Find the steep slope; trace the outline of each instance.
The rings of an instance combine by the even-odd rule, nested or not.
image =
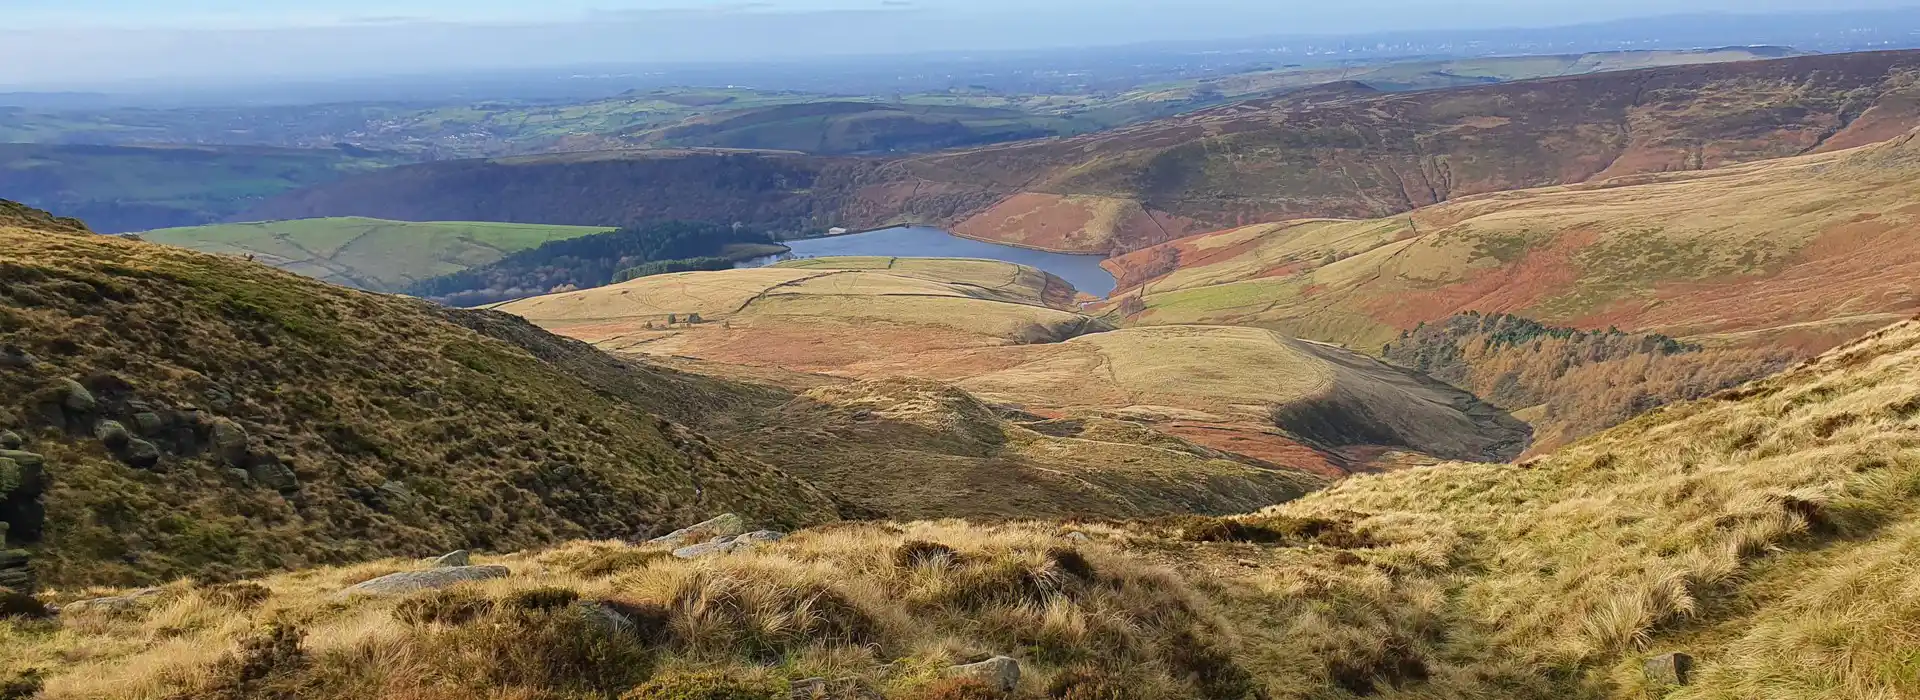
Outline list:
[[[609,153],[425,164],[370,175],[275,198],[242,216],[255,219],[353,215],[410,220],[482,220],[614,226],[667,218],[745,222],[778,230],[919,223],[945,226],[972,237],[1065,252],[1126,252],[1211,229],[1305,217],[1378,217],[1480,193],[1600,180],[1627,175],[1708,168],[1855,146],[1894,137],[1919,124],[1915,84],[1920,52],[1881,52],[1654,68],[1411,93],[1385,94],[1361,90],[1311,91],[1238,103],[1074,138],[1038,140],[888,160],[745,152]]]
[[[1008,198],[955,224],[971,236],[1083,251],[1130,251],[1179,236],[1180,232],[1294,218],[1382,216],[1478,193],[1602,179],[1641,173],[1699,169],[1853,146],[1898,135],[1920,123],[1913,92],[1920,52],[1887,52],[1661,68],[1427,92],[1299,103],[1284,97],[1231,105],[1184,116],[1071,139],[1014,144],[910,159],[899,164],[928,191],[989,187]],[[1060,227],[1037,232],[1020,218],[1073,197],[1113,200],[1139,206],[1152,216],[1103,227]]]
[[[511,550],[568,538],[644,536],[711,511],[739,509],[771,522],[814,523],[835,518],[834,504],[812,486],[656,417],[660,406],[609,396],[516,348],[448,322],[429,303],[346,290],[243,261],[111,237],[65,234],[8,224],[0,229],[0,427],[10,465],[38,473],[3,506],[9,547],[27,547],[42,584],[147,583],[193,574],[212,577],[468,547]]]
[[[203,224],[221,220],[279,194],[368,172],[400,161],[392,154],[328,148],[306,149],[232,146],[106,146],[0,143],[0,195],[88,221],[97,231],[114,233]]]
[[[1011,263],[945,259],[819,258],[759,269],[655,276],[613,286],[534,298],[496,307],[607,350],[718,363],[688,368],[742,377],[733,365],[861,379],[923,378],[937,380],[1044,417],[1070,419],[1090,416],[1131,421],[1228,453],[1331,476],[1362,468],[1386,446],[1455,458],[1504,460],[1526,444],[1525,427],[1466,394],[1340,349],[1303,343],[1262,330],[1190,327],[1120,331],[1074,311],[1074,290],[1056,277]]]
[[[244,697],[296,692],[306,698],[509,696],[692,697],[1081,698],[1406,698],[1872,700],[1920,695],[1920,680],[1912,672],[1920,518],[1914,499],[1920,468],[1920,322],[1904,322],[1785,374],[1700,402],[1671,407],[1546,458],[1517,465],[1447,464],[1349,480],[1333,489],[1251,517],[1124,523],[874,523],[803,531],[783,541],[699,561],[675,561],[657,547],[594,543],[484,560],[512,571],[505,579],[408,597],[335,597],[344,585],[415,564],[399,561],[273,577],[244,605],[231,592],[178,585],[158,592],[149,611],[81,617],[59,633],[48,623],[0,622],[23,642],[0,673],[44,667],[45,697]],[[1010,693],[950,675],[996,678],[981,667],[953,669],[998,654],[1019,665]]]
[[[1189,238],[1112,261],[1135,291],[1116,293],[1114,309],[1138,324],[1247,323],[1371,350],[1405,330],[1464,311],[1505,312],[1564,326],[1647,331],[1714,344],[1767,344],[1819,350],[1920,308],[1920,294],[1909,281],[1920,271],[1920,235],[1915,235],[1920,136],[1911,135],[1856,149],[1705,171],[1619,178],[1588,184],[1484,195],[1416,211],[1409,216],[1365,221],[1304,220],[1256,226]]]
[[[410,222],[344,217],[338,218],[241,223],[162,229],[139,233],[144,240],[206,252],[251,256],[257,261],[328,282],[380,292],[398,292],[412,283],[498,261],[507,255],[552,241],[606,232],[608,228],[468,222]]]

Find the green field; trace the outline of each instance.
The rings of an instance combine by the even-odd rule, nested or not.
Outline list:
[[[611,228],[479,222],[407,222],[350,217],[197,226],[155,230],[140,234],[146,240],[208,252],[252,256],[259,260],[290,271],[331,282],[377,291],[396,292],[413,282],[491,263],[513,252],[533,248],[550,241],[606,232]]]

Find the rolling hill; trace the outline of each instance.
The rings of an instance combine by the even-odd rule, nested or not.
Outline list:
[[[87,232],[84,227],[8,202],[0,211],[0,397],[0,495],[0,522],[6,523],[0,586],[30,559],[29,581],[67,591],[100,584],[145,585],[189,576],[214,581],[284,569],[471,548],[513,550],[575,538],[645,538],[729,510],[768,526],[789,527],[857,517],[1122,517],[1237,512],[1293,498],[1327,483],[1319,476],[1213,450],[1144,429],[1105,424],[1068,436],[1034,416],[1000,411],[957,389],[930,383],[876,383],[809,392],[704,377],[611,357],[502,313],[443,308],[423,301],[338,287],[245,260]]]
[[[343,587],[420,563],[394,560],[275,576],[239,590],[175,583],[120,611],[62,613],[75,623],[0,622],[23,642],[0,666],[55,700],[109,696],[350,698],[396,696],[768,697],[835,693],[916,700],[963,697],[1273,698],[1283,700],[1425,697],[1867,700],[1920,694],[1911,664],[1920,522],[1912,508],[1920,377],[1920,321],[1899,323],[1787,373],[1704,401],[1670,407],[1559,453],[1519,465],[1447,464],[1350,479],[1334,488],[1251,516],[1126,522],[868,523],[801,531],[781,541],[690,562],[672,558],[661,545],[591,542],[478,559],[505,569],[503,578],[415,594],[342,597]]]
[[[673,125],[621,135],[621,141],[656,147],[708,147],[791,151],[827,155],[919,152],[1059,135],[1092,130],[1097,124],[1075,122],[1068,117],[1040,115],[1012,109],[958,106],[945,106],[829,100],[733,111],[695,117]]]
[[[1520,452],[1528,438],[1524,426],[1466,394],[1347,351],[1249,329],[1186,327],[1120,330],[1076,312],[1072,287],[1040,271],[1003,262],[884,258],[818,258],[757,269],[654,276],[616,285],[528,299],[494,307],[609,351],[698,360],[687,369],[806,387],[855,380],[928,379],[950,384],[986,400],[1067,424],[1086,417],[1135,422],[1208,448],[1330,476],[1365,468],[1386,449],[1396,448],[1462,459],[1504,459]]]
[[[607,228],[467,222],[407,222],[351,217],[244,223],[140,231],[142,239],[212,253],[247,256],[276,267],[332,283],[380,292],[398,292],[415,282],[495,262],[513,253],[549,242],[611,231]]]
[[[1708,170],[1620,177],[1583,184],[1466,197],[1397,217],[1367,220],[1297,220],[1195,236],[1112,260],[1133,291],[1114,296],[1133,323],[1220,323],[1258,325],[1306,337],[1371,348],[1396,339],[1401,331],[1464,311],[1505,312],[1558,325],[1653,332],[1713,344],[1767,344],[1823,349],[1920,309],[1920,298],[1906,281],[1920,269],[1914,225],[1915,174],[1920,172],[1920,134],[1911,133],[1885,142],[1848,150]]]
[[[898,223],[940,224],[966,236],[1066,252],[1127,252],[1187,235],[1241,225],[1298,218],[1383,216],[1475,194],[1681,170],[1697,170],[1860,145],[1902,134],[1917,125],[1914,83],[1920,52],[1880,52],[1653,68],[1409,93],[1383,93],[1349,84],[1248,101],[1092,134],[890,159],[747,152],[606,153],[425,164],[395,169],[291,194],[262,204],[242,216],[258,219],[353,215],[409,220],[468,219],[584,225],[611,225],[669,218],[739,222],[775,229],[862,228]]]
[[[97,231],[115,233],[219,222],[274,196],[400,162],[396,156],[351,149],[303,149],[233,146],[100,146],[0,143],[0,195],[86,220]]]

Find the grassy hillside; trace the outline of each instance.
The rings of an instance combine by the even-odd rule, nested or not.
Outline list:
[[[1920,137],[1910,134],[1863,148],[1705,171],[1617,178],[1589,184],[1484,195],[1416,211],[1411,216],[1359,221],[1306,220],[1256,226],[1190,238],[1115,260],[1134,289],[1116,306],[1136,323],[1226,323],[1258,325],[1308,337],[1375,349],[1420,322],[1433,322],[1463,311],[1506,312],[1558,325],[1654,332],[1715,345],[1766,344],[1819,350],[1920,308],[1905,282],[1920,264],[1914,229],[1915,174],[1920,172]]]
[[[213,253],[254,256],[254,260],[324,281],[376,291],[397,292],[415,282],[492,263],[512,253],[554,241],[607,232],[609,228],[473,222],[408,222],[348,217],[260,222],[163,229],[141,232],[144,240]]]
[[[222,220],[279,194],[374,170],[398,161],[390,155],[334,149],[297,149],[221,146],[168,146],[124,147],[16,144],[0,143],[0,193],[32,206],[53,210],[88,221],[95,230],[112,233],[201,224]]]
[[[1128,251],[1204,230],[1295,218],[1382,216],[1474,194],[1658,172],[1699,169],[1854,146],[1899,135],[1920,123],[1913,98],[1920,52],[1888,52],[1657,68],[1405,94],[1278,97],[1233,104],[1160,121],[1068,139],[1012,144],[905,159],[899,166],[910,174],[912,196],[990,192],[997,203],[948,221],[970,236],[1080,251]],[[1102,217],[1098,208],[1080,202],[1114,202],[1145,210],[1138,216]],[[1045,231],[1035,231],[1033,219],[1053,221]]]
[[[1501,698],[1574,700],[1636,697],[1872,700],[1920,694],[1912,664],[1916,574],[1909,555],[1920,542],[1916,495],[1920,322],[1907,322],[1788,373],[1705,401],[1670,407],[1552,456],[1515,465],[1448,464],[1350,480],[1330,490],[1251,517],[1117,523],[877,523],[812,530],[744,552],[689,563],[651,548],[601,542],[482,560],[507,566],[512,576],[437,593],[339,600],[334,593],[354,581],[418,564],[398,561],[272,577],[242,603],[230,592],[172,585],[131,615],[77,617],[68,623],[0,622],[17,653],[3,669],[44,668],[45,697],[459,697],[786,697],[794,690],[915,700],[1007,696],[978,681],[950,680],[952,665],[1006,654],[1021,670],[1011,698]],[[1694,662],[1682,685],[1648,672],[1658,655],[1687,652]]]
[[[447,321],[445,312],[422,301],[345,290],[241,260],[109,237],[66,234],[8,225],[0,235],[0,334],[6,338],[0,377],[0,424],[37,457],[7,462],[26,469],[44,460],[43,498],[6,499],[7,546],[28,549],[43,584],[152,583],[189,575],[215,577],[398,555],[418,556],[463,547],[514,549],[577,537],[626,537],[658,533],[666,525],[733,508],[792,525],[835,518],[832,502],[810,485],[656,418],[670,402],[612,397],[516,348]]]
[[[868,380],[910,377],[940,381],[1042,417],[1064,420],[1070,435],[1081,433],[1070,421],[1086,417],[1126,420],[1221,451],[1306,471],[1335,475],[1360,467],[1389,446],[1461,458],[1504,459],[1525,447],[1524,427],[1462,392],[1424,381],[1346,351],[1303,343],[1253,329],[1176,328],[1121,331],[1076,312],[1073,289],[1056,277],[1014,264],[980,260],[821,257],[759,269],[662,275],[606,287],[533,298],[495,307],[610,351],[706,361],[693,369],[738,377],[736,366]]]

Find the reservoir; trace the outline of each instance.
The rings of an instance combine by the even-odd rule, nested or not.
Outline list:
[[[900,227],[855,234],[781,242],[792,249],[792,253],[740,263],[740,267],[761,267],[784,259],[847,256],[864,256],[989,259],[1021,264],[1040,269],[1066,280],[1079,291],[1104,298],[1113,291],[1117,281],[1099,264],[1106,258],[1099,255],[1077,255],[1046,252],[973,240],[956,236],[936,228],[922,227]]]

